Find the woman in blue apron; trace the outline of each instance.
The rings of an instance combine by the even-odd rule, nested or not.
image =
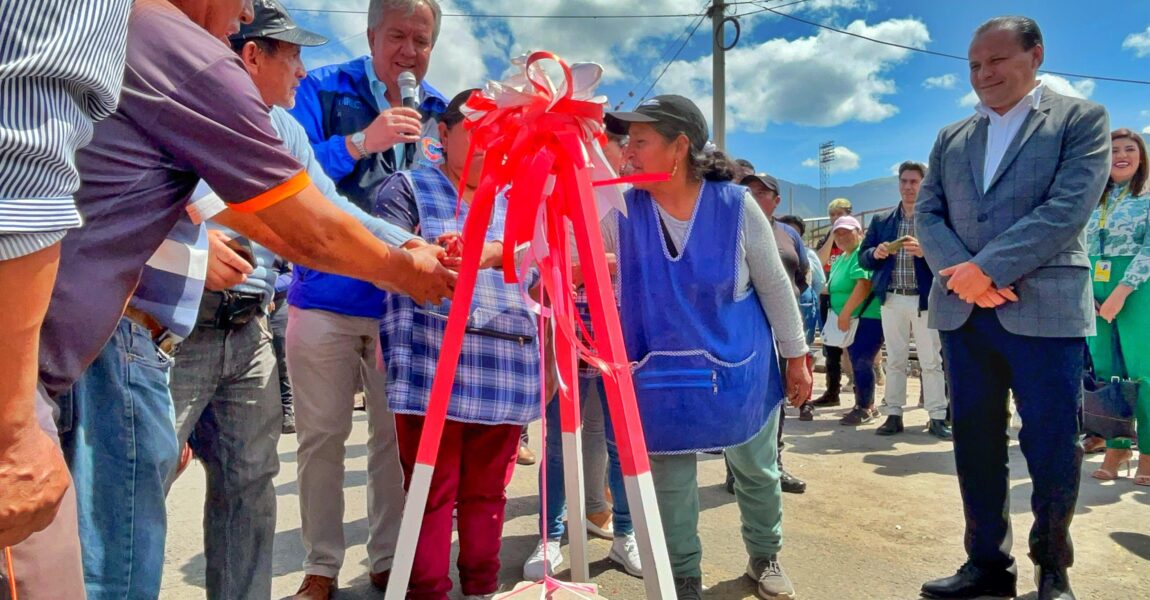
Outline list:
[[[627,216],[613,213],[602,222],[606,251],[618,253],[621,319],[665,535],[679,600],[701,599],[701,543],[697,531],[699,507],[696,452],[724,449],[735,477],[735,492],[742,519],[742,535],[750,558],[746,575],[757,581],[759,597],[792,598],[795,590],[777,560],[782,547],[782,510],[776,435],[783,391],[795,406],[805,400],[812,384],[804,362],[807,348],[798,306],[780,259],[770,223],[745,188],[730,183],[734,166],[719,154],[707,154],[708,127],[698,107],[682,96],[666,95],[647,100],[632,113],[610,113],[607,118],[628,126],[629,140],[626,157],[635,173],[670,173],[670,181],[639,184],[626,194]],[[775,349],[786,359],[786,379],[780,373]]]
[[[540,418],[540,356],[535,317],[529,310],[517,284],[504,284],[502,272],[485,267],[479,273],[464,340],[406,598],[414,600],[446,600],[453,585],[449,577],[454,511],[459,540],[458,570],[465,598],[488,598],[498,589],[499,557],[506,500],[506,487],[515,466],[522,426]],[[471,90],[456,95],[439,121],[441,148],[424,148],[432,155],[442,154],[442,165],[397,173],[383,183],[376,197],[376,214],[431,241],[453,237],[461,231],[483,164],[482,155],[473,156],[470,172],[463,172],[470,137],[462,122],[461,108]],[[381,350],[386,369],[388,405],[395,414],[400,461],[410,483],[451,302],[434,306],[416,305],[408,296],[389,294],[381,327]],[[484,251],[483,267],[500,265],[506,203],[497,200]],[[464,200],[457,217],[457,190],[463,186]]]

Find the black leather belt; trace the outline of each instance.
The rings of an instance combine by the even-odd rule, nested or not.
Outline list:
[[[915,296],[919,295],[918,289],[891,289],[889,292],[898,295],[911,296]]]
[[[221,330],[234,331],[239,329],[264,313],[264,295],[226,291],[222,292],[205,292],[201,302],[197,325]]]

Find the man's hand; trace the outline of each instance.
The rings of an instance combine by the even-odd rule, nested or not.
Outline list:
[[[875,246],[873,255],[876,260],[883,260],[889,257],[890,253],[886,243],[880,243]]]
[[[0,438],[0,547],[14,546],[33,534],[46,528],[54,519],[63,496],[71,482],[68,470],[61,451],[54,441],[33,422],[30,426],[13,431],[5,431]]]
[[[420,113],[414,109],[403,107],[395,107],[383,111],[364,131],[365,136],[364,147],[370,154],[385,151],[398,143],[411,143],[419,140],[422,130]]]
[[[992,287],[976,299],[973,303],[983,308],[996,308],[1008,302],[1017,302],[1018,298],[1011,287],[1000,289],[996,289]]]
[[[974,303],[986,292],[992,288],[993,282],[978,266],[971,262],[967,261],[939,271],[941,276],[948,277],[947,287],[958,295],[963,300],[969,303]]]
[[[844,332],[848,332],[850,328],[851,320],[851,314],[839,314],[837,320],[837,325],[840,331]]]
[[[807,368],[807,360],[805,356],[787,358],[786,377],[786,394],[788,402],[792,407],[798,407],[805,403],[806,399],[810,397],[813,383],[812,378]]]
[[[246,281],[246,276],[254,271],[252,266],[243,258],[226,245],[230,238],[223,232],[218,230],[209,230],[208,266],[205,284],[206,289],[213,291],[221,291],[229,289]]]
[[[447,269],[441,263],[445,250],[439,246],[429,244],[406,251],[414,258],[409,270],[392,281],[383,283],[381,287],[408,295],[418,304],[438,303],[451,298],[457,276],[456,272]],[[396,249],[397,253],[405,250]]]
[[[920,243],[916,238],[909,236],[908,235],[901,247],[914,257],[923,258],[924,256]]]

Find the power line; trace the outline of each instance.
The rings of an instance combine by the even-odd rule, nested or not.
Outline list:
[[[513,14],[486,14],[464,13],[442,13],[442,17],[483,18],[521,19],[635,19],[658,18],[674,18],[697,17],[698,13],[668,14],[637,14],[615,15],[567,15]],[[350,14],[365,15],[368,11],[360,10],[300,8],[286,8],[290,12],[304,12],[338,14]]]
[[[736,4],[751,4],[759,7],[759,10],[749,12],[736,15],[734,15],[739,17],[753,15],[773,10],[776,10],[807,2],[810,0],[797,0],[781,5],[769,8],[765,4],[763,0],[751,0],[751,1],[735,3]]]
[[[844,30],[777,11],[776,9],[763,6],[762,10],[796,21],[819,28],[879,44],[938,57],[960,60],[964,62],[969,61],[968,57],[909,46],[875,38]],[[1090,79],[1104,81],[1145,85],[1150,85],[1150,81],[1105,76],[1089,75],[1058,71],[1046,70],[1039,70],[1040,73],[1083,79]]]
[[[644,101],[666,72],[678,57],[688,44],[695,33],[702,24],[707,20],[707,16],[703,15],[689,32],[679,47],[674,54],[665,64],[659,74],[646,90],[637,103],[636,106]]]
[[[681,43],[684,37],[691,35],[691,24],[683,30],[681,35],[670,43],[664,50],[657,62],[664,62],[671,53],[676,44]],[[653,70],[632,86],[630,90],[627,92],[626,97],[634,97],[636,89],[645,84],[653,72]],[[712,0],[705,0],[699,10],[704,11],[710,4]],[[623,105],[623,100],[620,100],[615,107],[615,110],[620,110]]]
[[[666,61],[659,74],[642,95],[636,105],[644,101],[672,64],[679,56],[702,23],[709,17],[705,11],[697,23],[685,33],[685,38],[680,38],[680,45],[672,57]],[[742,0],[734,2],[726,3],[727,7],[739,5],[750,4],[763,7],[762,0]],[[776,8],[781,8],[802,3],[809,0],[796,0]],[[706,0],[700,10],[704,10],[711,4],[711,0]],[[742,15],[733,15],[737,17],[764,11],[760,10]],[[633,90],[628,92],[628,96],[633,96]],[[641,85],[645,78],[636,86]],[[667,55],[665,51],[663,56]]]

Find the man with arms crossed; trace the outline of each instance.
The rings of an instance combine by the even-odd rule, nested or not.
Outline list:
[[[1017,572],[1011,552],[1008,452],[1008,398],[1011,391],[1024,424],[1018,437],[1033,484],[1031,505],[1035,520],[1029,537],[1030,557],[1035,564],[1039,600],[1074,600],[1066,570],[1074,562],[1069,530],[1078,494],[1082,456],[1078,421],[1084,365],[1084,338],[1094,332],[1093,300],[1083,231],[1108,178],[1110,146],[1108,117],[1101,105],[1056,94],[1035,78],[1045,54],[1038,24],[1026,17],[998,17],[978,28],[969,49],[971,83],[980,100],[976,115],[940,130],[916,207],[916,228],[925,257],[937,276],[930,298],[930,326],[940,330],[951,392],[956,465],[966,520],[965,547],[968,559],[956,575],[924,584],[921,592],[931,598],[1015,597]]]

